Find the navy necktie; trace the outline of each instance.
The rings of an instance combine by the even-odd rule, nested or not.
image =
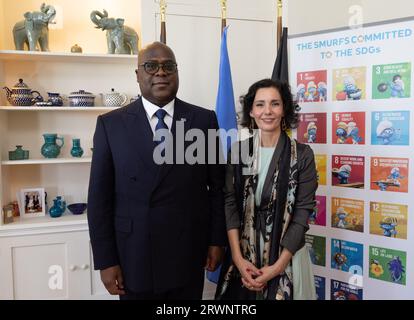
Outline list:
[[[158,121],[155,128],[155,136],[157,136],[157,131],[161,129],[167,129],[168,131],[168,127],[167,125],[164,121],[164,119],[167,113],[164,109],[160,108],[160,109],[156,111],[155,115],[158,119]],[[164,135],[161,135],[161,139],[156,139],[155,143],[158,145],[166,140]]]

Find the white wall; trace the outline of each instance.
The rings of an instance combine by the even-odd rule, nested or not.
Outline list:
[[[0,30],[0,35],[2,35],[0,38],[0,50],[4,48],[4,25],[1,21],[4,21],[4,10],[2,5],[0,5]]]
[[[167,30],[167,43],[175,51],[180,73],[180,87],[178,96],[187,101],[211,109],[215,108],[218,80],[219,58],[220,54],[221,10],[219,1],[191,0],[182,0],[168,4],[166,20]],[[260,79],[271,76],[276,55],[276,2],[271,0],[260,0],[260,6],[256,1],[244,0],[227,0],[228,47],[232,73],[235,98],[237,108],[239,96],[246,93],[249,86],[254,82]],[[147,27],[142,29],[142,41],[144,45],[159,39],[160,30],[159,5],[152,0],[142,0],[142,25]],[[157,17],[154,21],[154,12]]]
[[[311,1],[303,0],[283,0],[284,4],[284,25],[289,27],[289,34],[291,35],[311,32],[335,28],[348,26],[348,22],[350,17],[349,8],[354,5],[360,5],[363,11],[364,23],[387,20],[410,16],[414,16],[414,2],[406,0],[395,0],[391,1],[385,0],[338,0],[334,1],[330,0],[315,0]]]

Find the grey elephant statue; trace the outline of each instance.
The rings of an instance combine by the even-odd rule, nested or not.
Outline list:
[[[42,11],[26,12],[24,15],[25,19],[16,23],[13,29],[14,42],[16,50],[24,50],[24,44],[26,44],[30,51],[36,51],[37,44],[39,44],[41,51],[49,51],[49,30],[48,26],[52,21],[56,15],[56,11],[54,7],[43,3],[40,9]]]
[[[90,17],[92,21],[98,29],[106,30],[108,53],[111,54],[138,54],[138,35],[136,31],[130,27],[124,25],[124,19],[108,18],[108,13],[105,9],[102,13],[96,10],[91,12]]]

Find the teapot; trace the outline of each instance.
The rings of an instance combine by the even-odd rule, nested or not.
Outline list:
[[[16,106],[29,106],[33,105],[37,101],[43,101],[43,98],[38,91],[32,91],[23,81],[23,79],[19,79],[19,83],[16,84],[11,90],[7,87],[3,88],[6,92],[7,99],[11,105]],[[35,98],[33,94],[38,94]]]
[[[101,95],[103,100],[103,104],[108,107],[111,107],[116,106],[116,107],[124,105],[127,101],[128,98],[127,98],[126,94],[117,92],[112,88],[110,93],[102,94]]]

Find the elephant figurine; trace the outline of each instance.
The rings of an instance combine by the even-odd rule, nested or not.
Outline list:
[[[24,44],[26,44],[30,51],[36,51],[37,44],[39,44],[41,51],[49,51],[49,31],[48,24],[52,22],[56,14],[56,10],[53,6],[42,3],[40,10],[42,11],[26,12],[24,15],[25,19],[16,23],[13,29],[14,42],[16,50],[24,50]]]
[[[92,21],[98,29],[106,30],[108,53],[111,54],[138,54],[138,36],[137,32],[133,29],[129,27],[124,25],[124,19],[108,18],[108,13],[105,9],[102,13],[96,10],[91,12],[90,17]]]

